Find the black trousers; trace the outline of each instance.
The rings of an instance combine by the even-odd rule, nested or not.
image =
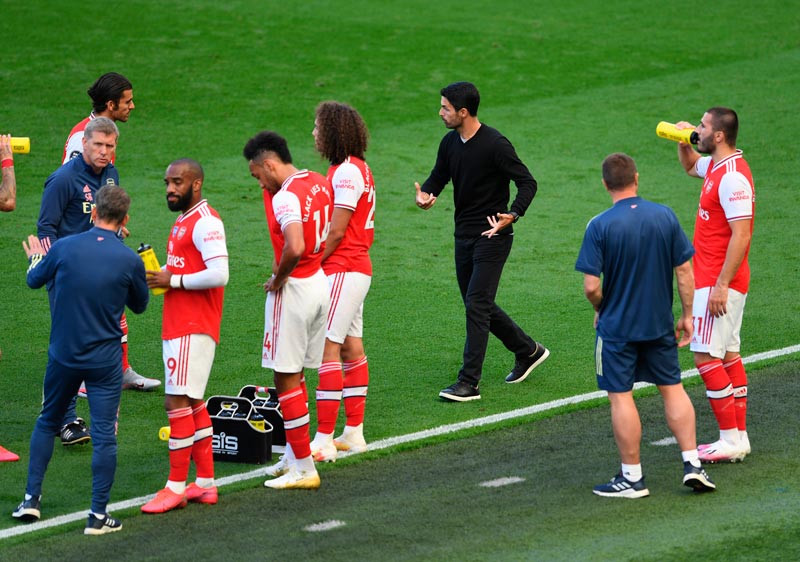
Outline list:
[[[499,339],[507,349],[520,358],[532,354],[536,343],[494,302],[504,265],[510,253],[514,236],[499,236],[490,238],[482,236],[477,238],[455,238],[455,263],[457,279],[464,303],[466,315],[466,338],[463,357],[463,365],[458,375],[458,379],[477,387],[480,380],[490,333]]]

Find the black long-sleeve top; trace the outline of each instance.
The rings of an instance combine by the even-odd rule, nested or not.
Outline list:
[[[482,123],[475,135],[466,142],[462,141],[458,132],[454,129],[445,135],[440,144],[435,165],[421,189],[438,197],[447,183],[452,180],[454,191],[454,203],[455,237],[460,238],[480,237],[481,233],[491,228],[486,216],[495,216],[499,212],[513,211],[523,216],[537,192],[537,182],[517,155],[513,146],[499,131]],[[511,180],[517,187],[517,194],[509,208]],[[510,225],[501,231],[497,235],[510,235],[513,230]]]

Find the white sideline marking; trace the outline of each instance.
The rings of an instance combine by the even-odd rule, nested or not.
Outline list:
[[[677,440],[674,436],[670,436],[656,441],[651,442],[651,445],[658,446],[666,446],[673,445],[677,444]]]
[[[465,429],[484,426],[515,418],[543,412],[564,406],[577,404],[591,400],[606,397],[606,391],[596,391],[489,416],[434,428],[404,435],[382,439],[369,444],[369,450],[381,450],[398,445],[456,432]],[[37,522],[0,530],[0,540],[82,520],[88,516],[88,510],[56,517]],[[749,364],[800,352],[800,344],[760,353],[743,358],[743,364]],[[218,487],[266,476],[266,466],[254,470],[217,479],[216,483]],[[142,505],[154,497],[154,494],[108,504],[108,511],[112,512]],[[698,376],[697,368],[693,368],[682,373],[682,379]],[[636,383],[635,389],[652,386],[648,383]],[[340,456],[344,458],[352,453],[341,452]]]
[[[505,477],[497,479],[483,482],[478,485],[485,487],[499,487],[522,482],[526,480],[520,477]]]
[[[305,531],[310,532],[323,532],[331,530],[345,526],[347,524],[345,522],[338,520],[331,520],[319,523],[310,525],[304,528]]]

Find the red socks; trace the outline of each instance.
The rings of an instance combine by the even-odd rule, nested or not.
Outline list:
[[[192,411],[194,423],[194,442],[192,448],[191,456],[195,463],[196,467],[196,477],[213,479],[214,473],[212,442],[213,430],[211,420],[204,403],[200,403]]]
[[[707,389],[706,393],[713,412],[717,420],[720,430],[737,429],[737,419],[731,380],[720,359],[716,359],[696,366],[698,369]]]
[[[291,445],[296,459],[302,459],[310,456],[309,415],[308,408],[303,393],[302,388],[298,386],[279,395],[278,398],[283,415],[287,443]]]
[[[346,362],[343,364],[344,376],[344,382],[342,395],[345,404],[346,422],[346,426],[357,426],[362,424],[364,420],[365,405],[369,380],[369,371],[367,357],[365,356],[360,359],[352,362]]]
[[[330,434],[334,432],[338,416],[339,408],[342,397],[343,382],[342,365],[338,362],[324,362],[319,369],[319,381],[316,393],[317,415],[317,429],[318,433]]]
[[[123,334],[121,341],[122,351],[122,369],[124,373],[130,366],[128,355],[128,327],[126,317],[124,313],[123,314],[120,322],[120,326]]]
[[[733,388],[734,403],[736,415],[736,422],[739,431],[746,431],[747,393],[748,393],[747,384],[747,375],[740,356],[735,359],[722,365],[728,375]]]
[[[170,428],[169,449],[170,467],[169,480],[175,482],[183,482],[187,480],[194,442],[195,432],[195,424],[191,407],[174,409],[167,412]]]

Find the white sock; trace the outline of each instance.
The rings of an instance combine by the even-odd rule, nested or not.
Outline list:
[[[702,466],[699,459],[699,455],[697,449],[696,449],[681,452],[683,462],[689,462],[693,467],[698,468]]]
[[[201,478],[197,477],[195,483],[198,487],[206,489],[212,488],[214,485],[214,478]]]
[[[621,463],[622,474],[625,478],[631,482],[637,482],[642,479],[642,471],[641,464],[627,464]]]
[[[169,489],[173,492],[177,494],[185,494],[186,482],[177,482],[168,480],[165,487]]]
[[[327,443],[332,443],[333,439],[333,434],[328,434],[317,431],[313,439],[313,442],[320,443],[329,444]]]
[[[720,430],[720,439],[735,447],[739,447],[739,430],[735,428],[736,429]]]
[[[348,426],[346,425],[343,431],[342,437],[349,438],[355,438],[359,440],[363,440],[363,423],[356,426]]]
[[[316,471],[313,458],[311,455],[302,459],[295,459],[295,465],[298,470],[305,472]]]

